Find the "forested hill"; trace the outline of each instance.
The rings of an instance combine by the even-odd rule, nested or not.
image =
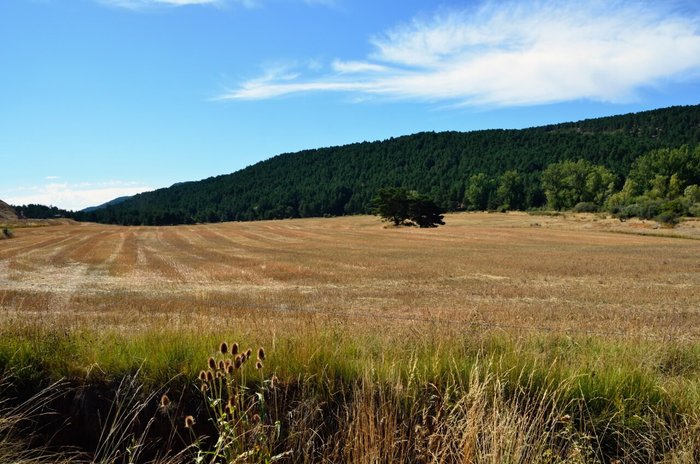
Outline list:
[[[524,180],[527,207],[541,206],[545,201],[539,181],[541,172],[550,164],[558,161],[584,159],[607,167],[617,175],[621,186],[634,159],[651,150],[697,144],[700,138],[700,105],[655,110],[646,112],[517,130],[489,130],[469,132],[427,132],[384,140],[282,154],[231,174],[180,184],[135,196],[119,204],[87,213],[77,213],[77,219],[125,224],[169,224],[353,214],[368,212],[371,199],[379,188],[393,186],[414,189],[430,197],[447,210],[461,209],[467,179],[478,172],[494,177],[508,170],[517,170]]]

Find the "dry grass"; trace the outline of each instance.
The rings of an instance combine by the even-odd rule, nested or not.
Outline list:
[[[641,224],[569,217],[544,217],[515,214],[448,214],[446,226],[431,230],[384,228],[373,216],[150,228],[77,224],[17,230],[17,238],[0,244],[0,308],[4,319],[37,317],[43,321],[58,320],[70,326],[141,328],[152,326],[198,327],[233,316],[293,325],[301,313],[324,320],[338,318],[371,325],[409,323],[408,319],[456,321],[463,325],[532,327],[560,332],[613,332],[664,337],[700,337],[700,241],[613,233],[637,231]]]
[[[446,215],[446,226],[435,229],[388,228],[371,216],[147,228],[78,224],[16,229],[15,239],[0,242],[0,366],[32,366],[37,378],[66,376],[92,382],[115,379],[143,368],[149,390],[181,373],[180,380],[194,381],[202,361],[223,338],[267,346],[271,355],[265,367],[283,381],[278,414],[283,430],[278,452],[293,450],[296,462],[611,462],[693,462],[697,459],[700,395],[700,249],[697,222],[686,222],[681,229],[655,229],[652,223],[610,220],[588,215],[464,214]]]

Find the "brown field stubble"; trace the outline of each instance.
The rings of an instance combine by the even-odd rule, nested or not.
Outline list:
[[[520,213],[498,214],[447,214],[447,225],[436,229],[387,228],[376,218],[366,216],[166,227],[126,227],[90,224],[68,224],[16,230],[16,238],[0,242],[0,318],[5,321],[22,319],[71,327],[107,327],[135,331],[164,326],[186,329],[247,320],[252,331],[262,325],[289,331],[297,325],[342,320],[360,328],[412,324],[423,325],[433,321],[447,322],[451,329],[474,326],[495,330],[612,333],[634,336],[700,338],[700,241],[692,224],[679,232],[692,239],[636,234],[658,232],[641,223],[629,223],[578,216],[539,217]]]

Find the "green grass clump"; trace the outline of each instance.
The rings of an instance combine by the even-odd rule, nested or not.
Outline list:
[[[273,330],[214,330],[209,333],[168,328],[125,334],[118,330],[60,329],[16,323],[0,329],[0,370],[13,373],[21,384],[38,387],[63,378],[74,384],[114,385],[138,373],[144,392],[154,392],[167,385],[171,395],[189,399],[179,410],[218,407],[214,422],[234,416],[220,407],[234,395],[231,386],[247,399],[237,405],[239,424],[252,404],[270,404],[271,390],[263,388],[274,375],[279,389],[275,391],[275,406],[266,410],[266,425],[275,424],[276,438],[267,449],[268,457],[287,452],[309,456],[309,462],[326,460],[361,461],[371,456],[397,462],[414,462],[415,455],[456,462],[607,462],[615,458],[635,462],[692,462],[700,411],[700,346],[692,342],[669,343],[590,337],[461,333],[434,334],[406,328],[357,332],[332,325],[283,336]],[[228,346],[226,354],[212,352],[221,340],[248,340],[251,346],[266,346],[265,376],[247,375],[224,387],[207,386],[211,395],[197,401],[192,391],[200,391],[203,361],[212,356],[218,360],[236,361]],[[246,442],[235,442],[237,455],[247,452]]]

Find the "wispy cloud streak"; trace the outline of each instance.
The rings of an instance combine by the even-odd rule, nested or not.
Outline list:
[[[487,2],[472,10],[443,12],[425,20],[415,20],[371,38],[372,51],[364,60],[334,60],[326,74],[298,74],[288,71],[284,76],[268,75],[247,81],[221,95],[220,99],[247,100],[264,99],[306,92],[343,92],[371,96],[429,101],[444,101],[467,105],[530,105],[583,99],[611,102],[631,101],[641,88],[661,85],[670,80],[680,81],[700,77],[700,16],[674,9],[675,2],[607,2],[594,0],[589,2],[535,1]]]
[[[141,10],[160,7],[179,7],[195,5],[208,5],[221,6],[225,4],[227,0],[96,0],[100,3],[110,6],[135,10]],[[252,7],[256,5],[255,0],[236,0],[236,3],[242,4],[243,6]]]

